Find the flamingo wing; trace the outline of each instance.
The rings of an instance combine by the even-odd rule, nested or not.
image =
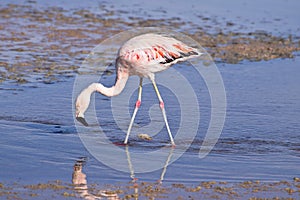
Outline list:
[[[122,47],[119,51],[119,57],[121,57],[132,64],[137,65],[145,65],[149,66],[158,65],[158,64],[167,67],[180,61],[184,61],[192,57],[200,56],[201,54],[197,49],[190,47],[182,42],[173,38],[160,35],[156,34],[145,34],[133,38],[127,41]]]

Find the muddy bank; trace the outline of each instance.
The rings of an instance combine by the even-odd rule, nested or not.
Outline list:
[[[216,181],[203,181],[196,184],[172,183],[164,184],[162,179],[155,182],[144,182],[132,176],[130,182],[122,182],[115,184],[92,184],[88,182],[88,178],[83,169],[86,161],[81,159],[74,164],[72,176],[72,182],[66,183],[60,180],[45,182],[47,183],[25,184],[21,184],[17,182],[8,184],[0,183],[0,196],[9,199],[39,199],[49,197],[57,199],[75,199],[79,198],[88,199],[141,199],[215,199],[246,199],[253,200],[265,198],[270,199],[296,199],[300,193],[300,178],[295,177],[291,180],[286,180],[275,182],[262,182],[258,180],[238,182]]]
[[[240,33],[236,32],[224,33],[220,32],[220,33],[210,35],[203,32],[197,33],[194,35],[190,35],[198,41],[206,48],[213,58],[217,61],[228,63],[238,63],[244,60],[254,61],[269,60],[279,58],[294,58],[294,52],[300,50],[299,41],[294,39],[291,35],[286,38],[282,37],[274,36],[268,33],[264,32],[256,31],[258,32]]]
[[[97,14],[85,9],[74,9],[66,10],[60,7],[39,7],[34,4],[20,5],[8,4],[0,8],[0,50],[1,54],[0,65],[0,82],[8,80],[19,83],[36,82],[52,83],[75,75],[82,62],[92,49],[106,38],[122,31],[137,27],[149,27],[149,26],[170,28],[188,34],[202,45],[212,56],[216,61],[228,63],[236,63],[246,60],[254,61],[267,60],[278,58],[292,58],[295,54],[295,52],[300,50],[298,35],[278,36],[262,31],[255,31],[246,33],[233,31],[229,30],[236,25],[230,21],[226,22],[227,31],[214,31],[219,24],[212,18],[200,16],[192,22],[185,22],[179,17],[174,17],[161,19],[157,19],[147,16],[145,18],[135,17],[134,14],[103,5],[99,5],[101,13]],[[204,21],[211,24],[210,26],[201,27],[197,24]]]
[[[160,183],[138,182],[131,182],[115,185],[107,185],[101,188],[96,184],[83,184],[79,185],[66,183],[58,180],[45,183],[41,183],[26,185],[15,183],[8,185],[0,182],[0,197],[8,199],[39,199],[43,198],[68,199],[78,199],[81,197],[89,198],[120,199],[135,199],[139,198],[146,199],[197,199],[201,198],[206,199],[247,199],[251,200],[260,199],[296,199],[299,197],[300,189],[300,182],[299,178],[294,178],[293,180],[268,183],[257,181],[246,181],[238,183],[216,182],[217,181],[202,182],[197,185],[187,185],[179,183],[166,186]]]

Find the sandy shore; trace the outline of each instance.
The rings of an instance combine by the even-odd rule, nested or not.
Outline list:
[[[246,181],[233,183],[212,181],[208,182],[201,182],[196,185],[187,185],[180,183],[165,185],[162,183],[156,183],[140,182],[136,180],[126,183],[121,183],[117,185],[107,185],[103,188],[101,188],[96,184],[77,184],[64,183],[58,180],[45,183],[41,183],[28,185],[24,185],[17,183],[10,184],[0,183],[0,199],[75,199],[83,197],[87,199],[99,198],[110,199],[247,199],[251,200],[262,199],[298,199],[300,195],[300,178],[294,178],[293,180],[274,182]]]

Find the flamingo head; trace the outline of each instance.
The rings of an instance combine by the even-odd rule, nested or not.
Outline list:
[[[83,91],[77,98],[76,103],[76,111],[75,116],[76,114],[76,119],[85,126],[88,126],[88,124],[85,119],[84,116],[84,114],[88,107],[90,102],[90,97],[85,94],[87,92]]]

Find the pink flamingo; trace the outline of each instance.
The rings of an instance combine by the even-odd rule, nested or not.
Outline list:
[[[119,49],[118,56],[116,60],[116,72],[117,74],[115,84],[111,87],[107,88],[100,83],[93,83],[82,91],[77,98],[76,103],[76,119],[84,125],[89,126],[84,117],[84,114],[88,107],[90,102],[90,97],[93,92],[98,92],[106,96],[112,97],[120,94],[124,88],[130,75],[136,75],[140,77],[138,96],[133,114],[129,126],[124,143],[127,144],[133,123],[138,110],[141,104],[142,86],[143,78],[149,78],[153,85],[159,101],[164,120],[172,145],[175,145],[169,126],[165,109],[164,102],[158,90],[155,80],[155,73],[168,69],[172,65],[180,61],[184,61],[190,58],[202,55],[197,49],[193,48],[174,38],[152,33],[140,35],[129,40]]]

